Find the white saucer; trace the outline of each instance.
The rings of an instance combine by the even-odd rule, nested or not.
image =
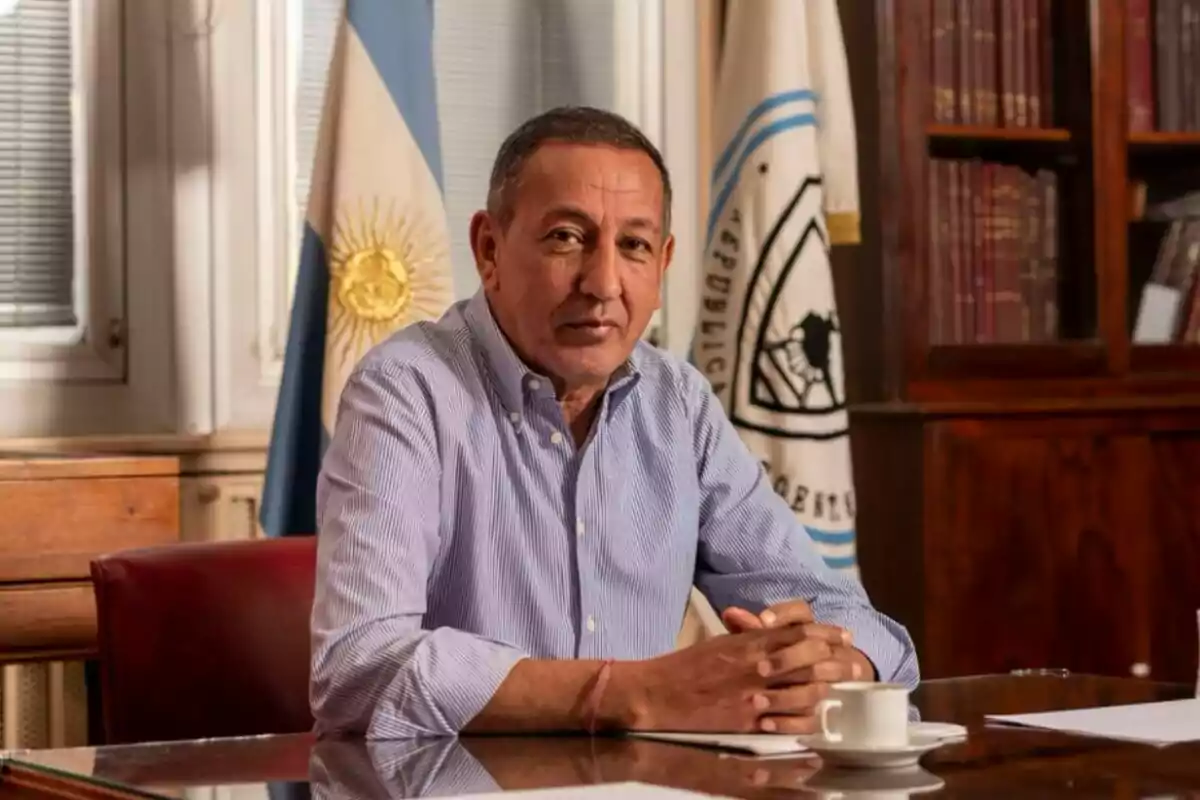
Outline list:
[[[883,770],[843,769],[832,767],[824,767],[804,781],[805,788],[828,792],[893,793],[900,795],[920,794],[939,790],[945,786],[944,780],[917,765],[906,768]]]
[[[819,735],[801,737],[802,743],[820,756],[825,764],[836,766],[892,769],[917,765],[921,756],[945,743],[946,740],[938,737],[912,734],[907,745],[884,748],[867,748],[857,745],[830,741]]]

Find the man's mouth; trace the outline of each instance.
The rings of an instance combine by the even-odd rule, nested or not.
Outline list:
[[[581,320],[567,323],[567,327],[581,329],[600,330],[617,327],[615,323],[605,320]]]

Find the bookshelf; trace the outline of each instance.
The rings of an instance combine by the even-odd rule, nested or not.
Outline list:
[[[857,275],[842,292],[849,317],[846,358],[854,378],[852,414],[861,573],[870,596],[914,632],[929,677],[1036,667],[1181,680],[1196,677],[1195,613],[1200,604],[1200,300],[1197,296],[1200,228],[1163,217],[1166,210],[1200,203],[1200,128],[1200,94],[1200,29],[1200,0],[877,0],[870,4],[842,0],[840,7],[849,51],[879,53],[875,63],[850,67],[860,131],[866,245],[852,259]],[[1178,291],[1178,321],[1150,337],[1139,323],[1146,286],[1165,275]],[[1156,266],[1172,226],[1191,267]]]

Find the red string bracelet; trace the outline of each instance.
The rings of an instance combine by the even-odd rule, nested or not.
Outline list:
[[[594,735],[596,731],[596,724],[604,691],[609,680],[614,659],[608,659],[603,662],[598,672],[593,685],[585,702],[583,708],[585,720],[585,729],[590,735]]]

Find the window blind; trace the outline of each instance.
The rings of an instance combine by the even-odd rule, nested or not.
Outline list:
[[[327,73],[336,37],[337,26],[345,0],[305,0],[299,6],[301,15],[298,65],[294,108],[296,175],[294,201],[296,205],[296,218],[302,225],[306,214],[311,175],[323,107]]]
[[[70,0],[19,0],[15,13],[0,17],[0,328],[72,325],[76,322],[73,306],[74,258],[74,214],[73,191],[71,13]]]
[[[444,199],[451,233],[455,286],[459,298],[472,293],[478,284],[468,238],[469,217],[484,204],[493,158],[504,138],[526,118],[555,105],[570,103],[609,107],[613,105],[614,14],[612,0],[434,0],[434,51],[442,156]],[[343,0],[303,0],[299,81],[296,89],[297,195],[303,217],[329,58]]]

